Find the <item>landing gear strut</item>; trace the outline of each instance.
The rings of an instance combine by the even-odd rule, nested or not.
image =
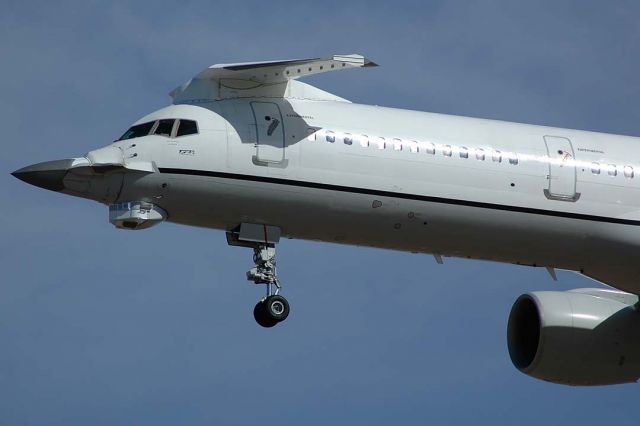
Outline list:
[[[277,276],[276,265],[276,245],[280,237],[280,229],[276,227],[265,225],[243,223],[236,230],[227,232],[227,241],[229,245],[253,248],[253,259],[255,266],[247,272],[247,279],[257,284],[264,284],[266,288],[266,294],[255,306],[253,312],[256,321],[261,327],[270,328],[283,321],[288,317],[290,309],[288,301],[280,294],[281,286]]]

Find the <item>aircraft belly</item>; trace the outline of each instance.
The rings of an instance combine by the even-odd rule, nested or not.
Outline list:
[[[169,175],[170,190],[158,204],[169,213],[169,221],[190,225],[222,229],[232,229],[242,222],[271,224],[282,228],[283,236],[294,238],[472,258],[580,270],[586,265],[595,265],[606,261],[618,243],[607,236],[624,235],[626,239],[640,242],[640,234],[635,226],[596,223],[582,220],[473,207],[326,190],[210,177]],[[640,253],[637,242],[629,252],[636,256]]]

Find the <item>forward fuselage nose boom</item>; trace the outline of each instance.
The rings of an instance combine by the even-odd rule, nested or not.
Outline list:
[[[123,171],[119,170],[103,173],[96,172],[86,158],[69,159],[49,161],[26,166],[13,172],[13,176],[29,184],[49,190],[98,201],[109,204],[116,201],[122,188],[123,176]]]

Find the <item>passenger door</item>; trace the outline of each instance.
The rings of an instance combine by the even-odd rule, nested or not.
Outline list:
[[[256,130],[256,154],[255,159],[258,164],[280,164],[284,162],[285,156],[285,138],[284,125],[279,106],[275,103],[269,102],[251,102],[251,106],[255,122]]]
[[[574,155],[574,151],[570,140],[564,137],[550,136],[544,136],[544,140],[546,145],[548,156],[549,173],[547,177],[548,185],[544,192],[545,196],[549,199],[573,202],[577,201],[580,196],[576,191],[576,179],[577,169]]]

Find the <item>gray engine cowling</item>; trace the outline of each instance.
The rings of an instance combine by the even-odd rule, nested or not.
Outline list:
[[[508,350],[514,366],[527,375],[550,382],[578,386],[617,384],[635,382],[640,378],[640,310],[634,306],[638,301],[638,296],[614,290],[594,289],[579,289],[565,292],[534,292],[520,296],[513,305],[508,322]]]

